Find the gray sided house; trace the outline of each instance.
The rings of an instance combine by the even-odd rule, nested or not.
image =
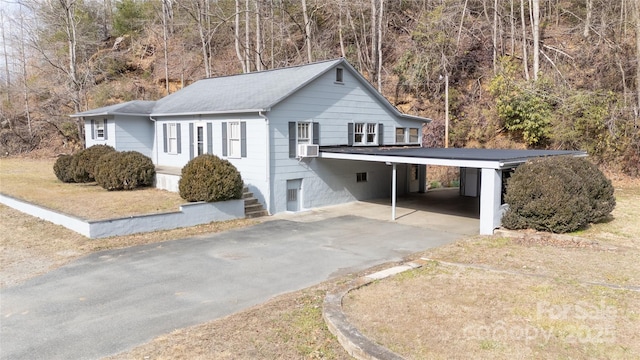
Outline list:
[[[281,69],[201,80],[156,102],[134,101],[73,114],[84,119],[87,145],[108,144],[120,151],[136,150],[150,157],[158,169],[157,187],[177,191],[178,172],[189,160],[201,154],[213,154],[230,161],[241,172],[244,182],[271,214],[308,209],[316,207],[390,196],[392,184],[392,168],[383,162],[372,162],[318,157],[320,148],[370,148],[391,145],[420,145],[422,128],[430,119],[402,114],[378,92],[344,58]],[[398,194],[424,187],[413,173],[420,170],[410,164],[400,164],[400,169],[395,169]]]

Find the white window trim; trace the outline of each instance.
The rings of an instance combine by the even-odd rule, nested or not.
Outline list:
[[[313,140],[313,123],[310,121],[299,121],[301,122],[296,122],[296,145],[303,144],[312,144]],[[306,125],[307,129],[307,138],[301,138],[300,135],[300,125]]]
[[[174,122],[172,123],[167,123],[167,153],[170,154],[178,154],[178,145],[177,128],[178,124]],[[173,130],[173,135],[172,132],[172,128]]]
[[[208,145],[207,132],[207,123],[205,122],[198,122],[194,123],[194,132],[193,137],[194,145],[193,143],[194,149],[194,156],[198,156],[198,136],[197,130],[198,132],[198,127],[202,127],[203,131],[203,138],[202,142],[203,146],[203,154],[207,154]]]
[[[103,119],[98,119],[94,121],[94,134],[95,140],[101,141],[105,141],[105,136],[104,136],[107,130],[105,124],[105,120]],[[102,130],[102,135],[98,135],[100,130]]]
[[[230,158],[240,159],[242,154],[241,133],[241,121],[231,121],[227,123],[227,138],[228,143],[227,150],[227,157]],[[237,143],[237,153],[234,152],[234,148],[233,144]],[[233,127],[236,126],[237,128],[237,132],[234,137]]]
[[[407,142],[413,144],[420,143],[420,137],[421,133],[420,132],[420,128],[409,128],[407,133],[406,134],[407,138]],[[415,135],[417,136],[415,141],[411,141],[411,130],[416,130],[417,134]]]
[[[396,127],[395,132],[395,140],[397,144],[402,144],[407,143],[407,128],[400,127]],[[397,135],[398,130],[403,130],[403,135],[402,133],[403,139],[400,141],[398,141],[398,133]]]
[[[369,123],[363,122],[365,123],[354,123],[353,132],[353,145],[379,145],[379,136],[378,132],[379,128],[379,123]],[[373,134],[374,136],[373,141],[369,142],[368,139],[369,135],[371,135],[370,128],[373,128]],[[356,141],[356,135],[362,134],[362,141]],[[362,127],[362,131],[358,133],[357,129],[360,124]]]

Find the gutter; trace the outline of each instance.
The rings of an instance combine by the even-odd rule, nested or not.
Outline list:
[[[153,113],[148,116],[160,117],[167,116],[183,116],[206,115],[214,115],[231,114],[252,113],[256,113],[261,114],[259,113],[270,111],[270,108],[263,109],[249,109],[235,110],[215,111],[205,112],[201,111],[178,113]]]

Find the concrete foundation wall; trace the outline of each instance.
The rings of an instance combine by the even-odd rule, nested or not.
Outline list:
[[[185,204],[179,207],[181,211],[102,220],[89,221],[29,203],[0,193],[0,202],[17,210],[67,228],[89,238],[100,238],[171,229],[205,224],[215,221],[223,221],[244,218],[244,200],[232,200],[223,202],[207,203],[202,202]]]

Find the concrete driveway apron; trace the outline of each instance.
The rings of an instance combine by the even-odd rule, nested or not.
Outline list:
[[[271,220],[247,228],[206,236],[96,253],[20,285],[0,290],[0,354],[2,359],[95,359],[121,352],[177,329],[213,320],[266,301],[276,295],[305,288],[341,274],[359,271],[383,262],[399,260],[408,254],[454,241],[463,235],[350,215],[296,221],[294,217]]]

